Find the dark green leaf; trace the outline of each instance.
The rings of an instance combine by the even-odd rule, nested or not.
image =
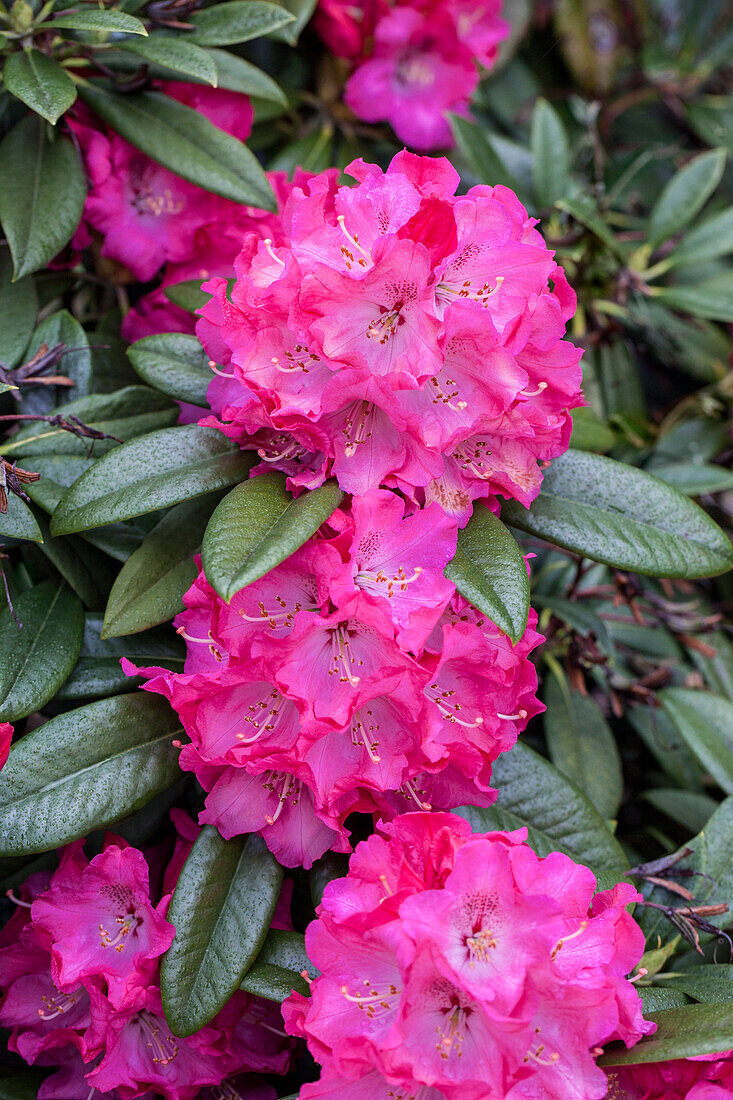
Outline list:
[[[267,210],[275,210],[275,199],[266,177],[257,160],[242,142],[212,124],[203,115],[165,95],[155,92],[115,95],[100,83],[89,83],[80,88],[80,95],[91,109],[123,137],[147,155],[170,170],[204,189],[239,203],[248,204]],[[239,0],[247,8],[251,0]],[[204,15],[217,9],[211,8],[199,14]]]
[[[566,682],[562,684],[552,674],[547,680],[543,696],[547,709],[543,717],[546,740],[551,759],[560,772],[572,780],[585,794],[604,819],[612,819],[616,817],[623,793],[623,779],[620,758],[615,738],[596,702],[591,698],[570,690]]]
[[[15,267],[15,278],[20,278],[47,265],[69,241],[80,221],[86,193],[85,177],[76,150],[67,138],[57,135],[52,142],[48,140],[43,121],[33,116],[28,116],[11,129],[0,144],[0,221],[9,244]]]
[[[160,393],[143,386],[130,386],[111,394],[91,395],[65,404],[60,410],[62,417],[77,416],[86,426],[125,441],[157,428],[175,424],[180,411],[176,403]],[[94,456],[99,457],[119,444],[113,439],[90,440],[78,437],[69,432],[45,423],[24,426],[0,449],[1,453],[13,458],[27,454],[87,454],[92,446]]]
[[[258,835],[225,840],[213,826],[206,826],[200,834],[181,872],[168,912],[168,918],[177,930],[174,942],[164,957],[161,969],[161,991],[166,1019],[175,1035],[191,1035],[211,1020],[236,991],[263,944],[277,903],[284,872]]]
[[[302,494],[295,501],[286,488],[285,476],[277,471],[256,477],[239,485],[218,505],[207,527],[202,548],[203,567],[208,582],[228,602],[239,591],[268,572],[288,557],[313,535],[337,508],[344,495],[333,480],[318,488]]]
[[[9,495],[7,513],[0,513],[0,537],[9,537],[26,540],[43,541],[43,536],[38,524],[31,510],[24,501],[13,495]]]
[[[454,582],[462,595],[483,612],[515,642],[522,636],[527,624],[530,594],[527,570],[523,555],[509,531],[488,508],[477,507],[467,526],[459,533],[456,555],[445,569],[445,575]]]
[[[296,45],[301,34],[312,17],[317,5],[317,0],[279,0],[279,4],[294,17],[294,21],[270,33],[269,37],[279,41],[283,41],[292,46]]]
[[[200,80],[212,86],[217,86],[217,70],[214,61],[205,50],[182,37],[161,33],[155,33],[142,40],[130,40],[119,42],[119,48],[128,51],[144,60],[164,66],[177,73]]]
[[[187,37],[198,45],[219,46],[245,42],[260,37],[295,21],[293,14],[276,4],[269,3],[264,0],[229,0],[229,2],[218,4],[190,15],[187,19],[195,28]]]
[[[582,601],[572,600],[536,593],[535,602],[539,608],[547,609],[578,633],[584,636],[593,636],[602,652],[610,656],[614,655],[615,649],[613,640],[604,621],[592,605],[591,601]]]
[[[52,520],[52,532],[57,535],[76,532],[128,519],[226,487],[246,477],[253,458],[235,447],[217,430],[196,425],[187,425],[157,431],[136,438],[114,449],[98,461],[71,486],[57,507]]]
[[[718,694],[726,696],[729,700],[733,701],[733,645],[722,629],[705,634],[705,643],[716,651],[712,657],[694,648],[690,647],[690,656],[699,670],[703,673],[707,685]]]
[[[659,708],[630,707],[627,712],[627,718],[659,765],[677,786],[697,791],[702,789],[702,770],[695,757],[690,751],[676,728],[666,714]]]
[[[6,57],[3,71],[4,83],[7,90],[54,126],[58,119],[76,100],[76,86],[67,72],[49,56],[34,48],[27,48]]]
[[[631,1065],[666,1061],[671,1059],[688,1058],[704,1054],[729,1051],[733,1044],[733,1008],[726,1004],[692,1004],[684,1007],[670,1009],[654,1013],[650,1017],[657,1025],[657,1029],[653,1035],[645,1037],[630,1050],[622,1049],[607,1052],[597,1060],[602,1066]]]
[[[666,262],[670,265],[677,267],[709,262],[733,252],[733,207],[729,207],[691,228],[676,246]]]
[[[39,514],[38,522],[43,538],[40,550],[50,561],[88,609],[98,609],[104,606],[107,594],[115,576],[115,567],[108,557],[75,536],[52,538],[46,519]]]
[[[664,708],[688,746],[703,766],[727,794],[733,794],[733,702],[711,693],[680,688],[666,688],[657,695]]]
[[[720,1004],[733,1001],[733,969],[728,965],[703,964],[695,967],[671,980],[673,987],[700,1003]]]
[[[567,195],[557,202],[557,206],[594,233],[617,257],[623,261],[627,260],[627,253],[601,215],[595,202],[587,195],[579,194],[571,197]]]
[[[673,486],[686,495],[695,496],[702,494],[714,493],[733,488],[733,471],[713,464],[682,462],[665,464],[657,463],[649,466],[649,471],[655,476]]]
[[[714,149],[698,155],[676,173],[663,190],[652,211],[649,223],[648,238],[650,245],[655,247],[687,226],[705,204],[719,183],[725,167],[726,153],[724,149]]]
[[[171,743],[181,729],[176,715],[162,698],[141,692],[100,701],[55,717],[16,743],[0,776],[0,855],[19,855],[50,850],[104,827],[137,810],[179,778],[178,752]]]
[[[0,246],[0,362],[6,369],[12,369],[20,363],[28,346],[35,323],[38,307],[34,281],[28,277],[12,282],[12,273],[13,267],[9,250]],[[3,201],[0,197],[0,210]],[[0,166],[0,178],[3,170]]]
[[[615,432],[589,407],[582,407],[572,411],[573,428],[571,442],[574,449],[579,450],[586,450],[598,453],[605,453],[613,447],[615,442]]]
[[[167,395],[196,405],[205,406],[207,390],[213,376],[208,364],[208,359],[196,337],[177,333],[168,333],[146,337],[135,342],[128,350],[129,357],[136,371],[144,381]]]
[[[718,806],[714,800],[706,795],[687,790],[662,788],[646,791],[644,797],[650,804],[694,835],[701,831]]]
[[[54,694],[70,673],[81,649],[84,622],[82,608],[76,596],[64,585],[46,582],[23,593],[14,603],[15,620],[7,607],[0,614],[0,721],[12,721],[26,716],[41,708]]]
[[[48,30],[65,29],[128,33],[144,36],[148,33],[143,23],[137,18],[118,9],[105,9],[107,10],[71,12],[55,17]]]
[[[282,1003],[295,991],[308,997],[309,991],[308,984],[301,975],[291,970],[273,964],[257,962],[249,969],[242,982],[240,988],[251,994],[265,999]]]
[[[674,309],[689,313],[696,317],[729,323],[733,323],[733,269],[687,286],[679,285],[652,288],[655,299]]]
[[[477,831],[509,830],[528,826],[528,842],[542,857],[558,849],[598,873],[622,875],[627,865],[623,852],[604,821],[582,792],[550,763],[520,741],[511,751],[500,756],[493,765],[492,784],[498,791],[497,801],[489,808],[464,807],[459,811]]]
[[[141,682],[141,678],[127,675],[120,666],[120,658],[124,656],[137,666],[157,665],[179,672],[183,671],[185,647],[170,629],[145,631],[132,637],[109,640],[101,639],[102,618],[96,614],[86,614],[84,640],[79,658],[69,677],[54,700],[73,701],[76,705],[109,695],[136,690]]]
[[[205,51],[212,57],[216,66],[218,87],[241,93],[287,107],[287,99],[281,88],[270,76],[254,65],[227,50],[210,48]]]
[[[192,557],[199,550],[214,502],[208,495],[178,505],[165,515],[125,563],[112,588],[105,613],[103,636],[109,638],[136,633],[168,620],[183,609],[182,597],[198,574]]]
[[[164,287],[165,297],[174,304],[194,314],[210,300],[210,295],[201,289],[201,284],[199,280],[192,279]]]
[[[44,414],[56,411],[56,406],[68,403],[70,399],[85,396],[90,392],[92,381],[92,358],[87,335],[80,323],[65,310],[61,310],[45,318],[35,329],[26,356],[30,357],[40,350],[45,343],[49,349],[61,344],[66,345],[58,364],[57,370],[74,382],[72,387],[54,387],[46,385],[34,387],[24,387],[23,398],[23,411]]]
[[[615,567],[640,573],[671,577],[697,577],[714,575],[728,570],[733,563],[733,555],[730,540],[704,512],[681,493],[645,472],[602,456],[571,450],[554,461],[545,476],[541,492],[529,511],[515,501],[505,505],[502,514],[505,522],[582,555]]]
[[[493,186],[499,184],[510,187],[519,193],[517,181],[495,150],[490,140],[490,135],[485,134],[482,128],[459,115],[450,115],[450,122],[458,148],[480,181]]]
[[[645,1017],[652,1012],[656,1012],[685,1005],[690,1003],[683,993],[667,987],[650,987],[639,988],[639,993],[642,999],[643,1011]]]
[[[21,1073],[4,1071],[0,1084],[0,1100],[36,1100],[38,1092],[46,1074],[29,1068]]]
[[[541,208],[548,207],[568,194],[570,187],[570,156],[568,140],[563,123],[554,108],[544,99],[538,99],[532,114],[531,127],[531,145],[534,164],[534,182],[538,203]]]

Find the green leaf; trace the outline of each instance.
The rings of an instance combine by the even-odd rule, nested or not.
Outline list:
[[[729,269],[722,273],[688,286],[677,285],[653,288],[654,299],[674,309],[691,314],[699,318],[733,323],[733,270]]]
[[[180,503],[165,515],[128,559],[113,584],[105,612],[103,638],[112,638],[136,633],[168,620],[183,609],[182,596],[198,575],[192,556],[199,550],[214,502],[209,495]]]
[[[142,40],[131,40],[118,42],[119,48],[136,55],[146,61],[152,62],[184,75],[195,78],[215,87],[218,81],[216,65],[208,53],[200,47],[180,36],[175,36],[163,33],[155,33]]]
[[[690,496],[719,492],[733,488],[733,471],[713,464],[689,462],[680,462],[676,463],[655,463],[649,466],[650,473]]]
[[[66,138],[56,134],[52,142],[48,140],[43,122],[34,116],[28,116],[13,127],[0,143],[0,220],[13,257],[16,279],[46,266],[70,240],[80,221],[86,194],[85,176],[74,145]]]
[[[523,555],[514,538],[500,520],[485,507],[475,509],[469,524],[459,534],[456,554],[445,570],[445,575],[454,583],[461,594],[485,614],[516,643],[523,634],[527,624],[530,594],[529,580]]]
[[[87,426],[125,441],[157,428],[175,424],[180,411],[175,403],[162,394],[143,386],[130,386],[110,394],[95,394],[64,404],[59,411],[64,418],[76,416]],[[80,438],[69,432],[45,423],[24,426],[0,449],[0,453],[13,458],[27,454],[87,454],[92,445],[96,458],[119,445],[114,439],[93,440]]]
[[[531,127],[531,144],[534,166],[534,182],[538,203],[541,208],[548,207],[566,196],[570,188],[570,154],[568,140],[564,125],[554,108],[545,100],[541,98],[537,100],[532,114]]]
[[[637,706],[627,709],[628,721],[655,758],[657,763],[678,787],[698,791],[702,790],[703,773],[701,767],[680,736],[676,728],[661,708],[650,708]]]
[[[0,1100],[36,1100],[41,1085],[48,1074],[29,1069],[19,1073],[5,1071],[0,1082]]]
[[[556,202],[559,209],[569,214],[593,233],[620,259],[624,262],[628,259],[627,252],[619,242],[599,211],[597,205],[590,196],[581,193],[573,196],[566,196]]]
[[[681,688],[667,688],[658,693],[658,697],[667,713],[688,746],[703,766],[727,794],[733,794],[733,703],[723,697],[700,691]]]
[[[55,17],[48,28],[49,30],[64,29],[127,33],[146,36],[148,32],[142,22],[137,18],[118,9],[107,9],[103,11],[72,12]]]
[[[208,582],[228,603],[240,590],[267,573],[301,547],[332,514],[343,498],[343,493],[333,479],[313,491],[302,493],[295,501],[286,488],[286,477],[278,472],[271,472],[243,482],[223,499],[212,516],[205,533],[202,550],[203,567]]]
[[[115,95],[101,83],[88,83],[80,88],[80,95],[89,107],[119,134],[151,158],[173,172],[206,190],[237,202],[273,211],[276,205],[273,192],[257,160],[242,142],[212,124],[203,115],[165,95],[155,92]],[[198,14],[205,15],[217,9],[212,8]],[[248,8],[250,0],[238,0]],[[260,0],[251,0],[252,5]]]
[[[23,410],[34,413],[50,413],[63,410],[55,407],[69,403],[71,397],[76,399],[89,394],[92,383],[92,357],[86,332],[75,318],[65,310],[60,310],[45,318],[35,329],[26,354],[29,358],[41,350],[45,343],[49,349],[61,344],[65,345],[57,369],[74,383],[72,388],[47,386],[25,387],[23,395]]]
[[[125,657],[137,666],[158,665],[179,673],[183,671],[186,649],[180,638],[171,629],[149,630],[130,637],[109,640],[101,637],[102,617],[97,613],[88,613],[85,617],[84,638],[79,658],[72,672],[55,699],[72,701],[76,705],[105,696],[138,689],[141,681],[139,677],[127,675],[120,666],[120,658]]]
[[[695,226],[681,239],[667,259],[667,263],[675,267],[707,263],[733,252],[733,207],[729,207]]]
[[[52,697],[71,671],[81,648],[84,622],[82,606],[76,596],[63,584],[48,581],[24,592],[14,603],[15,620],[7,607],[0,614],[0,721],[13,721],[27,716],[40,708]]]
[[[728,965],[704,964],[695,967],[669,981],[674,988],[684,993],[700,1003],[713,1004],[720,1004],[733,1001],[733,972]]]
[[[599,1065],[608,1066],[645,1064],[726,1051],[733,1047],[733,1008],[725,1004],[692,1004],[684,1007],[670,1009],[650,1014],[650,1018],[657,1024],[657,1029],[653,1035],[645,1037],[629,1051],[624,1047],[604,1053],[598,1060]]]
[[[294,989],[307,996],[309,992],[308,985],[302,976],[303,971],[309,972],[314,978],[317,973],[306,953],[304,936],[296,932],[272,930],[269,931],[257,958],[246,974],[241,984],[240,988],[256,996],[260,996],[272,1001],[283,1002]]]
[[[0,777],[0,855],[21,855],[50,850],[109,825],[146,804],[180,777],[178,753],[171,743],[180,731],[179,719],[163,699],[141,692],[96,702],[53,718],[15,743]]]
[[[458,811],[477,831],[508,830],[528,826],[528,842],[541,857],[555,850],[564,852],[575,860],[588,866],[597,874],[622,875],[627,865],[623,851],[598,812],[579,789],[544,758],[520,741],[510,752],[502,754],[493,765],[492,784],[498,791],[497,801],[489,808],[465,807]]]
[[[726,151],[720,147],[697,155],[675,174],[665,187],[651,212],[648,229],[648,240],[651,247],[656,247],[689,224],[706,203],[722,178],[726,160]]]
[[[586,450],[599,453],[605,453],[615,445],[615,432],[589,406],[572,410],[573,429],[571,439],[572,447],[577,450]]]
[[[196,425],[186,425],[152,432],[136,438],[114,449],[98,461],[71,486],[56,508],[51,525],[53,535],[73,533],[131,518],[226,487],[245,478],[254,459],[234,446],[217,430]]]
[[[726,696],[729,700],[733,701],[733,645],[722,629],[705,634],[705,642],[715,650],[714,655],[710,656],[694,648],[690,648],[690,655],[696,666],[703,674],[707,685],[718,694]]]
[[[715,575],[727,571],[733,563],[733,553],[729,539],[704,511],[675,489],[645,472],[602,456],[571,450],[553,462],[545,475],[541,492],[529,510],[515,502],[509,502],[502,510],[502,518],[511,525],[591,559],[622,569],[657,576],[690,578]]]
[[[52,58],[34,48],[26,48],[6,57],[3,72],[4,84],[8,91],[54,126],[60,116],[74,103],[77,94],[75,84],[67,72]],[[27,197],[27,181],[24,181],[23,192]]]
[[[5,537],[42,542],[43,536],[38,524],[31,510],[25,502],[16,496],[9,494],[7,513],[0,513],[0,537]]]
[[[97,609],[103,606],[115,575],[115,567],[108,557],[104,555],[81,539],[73,536],[52,539],[46,518],[38,514],[38,524],[44,539],[40,548],[43,554],[54,566],[88,609]]]
[[[582,790],[604,819],[614,819],[618,812],[623,792],[623,778],[620,758],[615,738],[596,702],[591,698],[570,690],[566,682],[562,683],[552,674],[547,680],[543,696],[547,709],[543,717],[546,740],[552,763]]]
[[[257,834],[225,841],[213,826],[206,826],[200,834],[182,869],[167,915],[176,930],[175,940],[161,962],[161,991],[166,1019],[174,1034],[184,1036],[192,1034],[210,1021],[236,991],[263,944],[277,903],[284,872]]]
[[[34,281],[28,277],[12,281],[12,263],[9,250],[0,246],[0,363],[7,369],[12,369],[20,363],[28,346],[35,323],[38,310],[38,305]],[[0,165],[0,178],[3,169]],[[0,208],[3,201],[0,196]]]
[[[208,359],[196,337],[177,333],[167,333],[145,337],[135,342],[128,350],[128,355],[136,371],[145,382],[173,398],[202,406],[207,404],[207,390],[213,375],[207,364]]]
[[[270,33],[269,37],[276,40],[285,42],[291,46],[296,46],[300,36],[312,17],[317,5],[317,0],[279,0],[279,4],[294,17],[294,22],[285,25]]]
[[[295,21],[295,17],[281,6],[261,0],[229,0],[229,2],[218,4],[188,16],[186,20],[194,26],[194,30],[187,35],[188,39],[200,45],[219,46],[246,42],[267,34]]]
[[[718,806],[714,800],[706,795],[676,788],[658,788],[645,792],[643,797],[653,806],[692,834],[696,834],[703,828]]]
[[[458,148],[480,181],[490,185],[502,184],[511,188],[519,194],[521,190],[515,178],[491,144],[490,135],[485,134],[482,128],[459,115],[450,115],[450,123]]]
[[[238,92],[287,107],[287,98],[281,88],[268,74],[249,62],[227,50],[209,48],[205,51],[214,61],[216,67],[218,87]]]
[[[191,279],[167,286],[163,288],[166,298],[174,304],[194,314],[210,300],[210,295],[201,289],[201,284],[199,280]]]
[[[537,593],[534,598],[534,602],[538,607],[547,609],[578,633],[584,636],[592,635],[601,651],[612,657],[615,651],[614,643],[604,620],[587,600],[581,602]]]

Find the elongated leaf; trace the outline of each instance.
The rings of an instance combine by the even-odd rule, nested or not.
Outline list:
[[[628,721],[641,738],[660,766],[678,787],[700,792],[703,785],[703,772],[696,758],[689,749],[666,713],[660,708],[631,707],[627,712]]]
[[[67,72],[52,58],[36,49],[27,48],[6,58],[3,71],[4,83],[7,90],[50,123],[55,125],[59,117],[72,105],[76,98],[76,86]]]
[[[729,207],[695,226],[686,234],[675,248],[668,260],[670,264],[677,267],[709,262],[733,252],[733,207]]]
[[[499,184],[510,187],[519,194],[522,188],[490,142],[490,135],[486,135],[481,127],[459,115],[450,115],[450,122],[458,148],[480,181],[493,186]]]
[[[314,978],[317,974],[306,953],[304,936],[296,932],[270,930],[255,961],[246,974],[241,984],[240,988],[254,995],[282,1003],[294,989],[307,996],[309,992],[308,984],[301,975],[306,971]]]
[[[9,244],[15,267],[15,278],[19,278],[47,265],[69,241],[80,221],[86,193],[85,177],[76,150],[67,138],[56,135],[53,142],[48,141],[43,121],[29,115],[10,130],[0,144],[0,221]]]
[[[55,17],[49,29],[65,29],[128,33],[144,36],[148,33],[143,23],[137,18],[118,9],[107,9],[103,11],[72,12]]]
[[[40,549],[44,556],[50,561],[87,609],[98,609],[104,606],[107,595],[115,577],[116,568],[109,558],[80,538],[69,536],[52,538],[46,518],[39,513],[37,519],[43,539]]]
[[[21,855],[50,850],[108,825],[138,809],[180,778],[177,751],[171,743],[181,729],[176,715],[162,698],[144,692],[100,701],[55,717],[16,743],[0,776],[0,855]]]
[[[120,96],[113,94],[101,83],[89,83],[80,88],[80,95],[91,109],[123,137],[160,164],[200,187],[234,201],[268,210],[275,210],[274,195],[258,161],[242,142],[212,124],[203,115],[163,94],[155,92],[145,92]],[[216,9],[208,9],[200,15]]]
[[[570,188],[570,156],[568,140],[563,123],[554,108],[544,99],[538,99],[532,115],[531,128],[531,145],[533,157],[535,190],[540,207],[547,207],[566,196]]]
[[[317,0],[279,0],[280,5],[294,17],[294,21],[270,32],[269,37],[279,41],[283,41],[292,46],[297,45],[298,39],[313,15],[317,4]]]
[[[597,874],[622,875],[627,864],[622,850],[598,812],[578,788],[552,765],[521,741],[511,751],[500,756],[493,766],[492,785],[499,791],[496,803],[490,808],[463,807],[459,812],[478,831],[515,829],[524,826],[528,826],[528,842],[540,856],[544,856],[555,850],[563,851],[575,860],[588,866]]]
[[[168,620],[183,609],[182,597],[198,573],[192,557],[199,550],[214,503],[209,495],[178,505],[165,515],[123,566],[111,590],[105,613],[103,637],[110,638],[136,633]]]
[[[214,61],[216,67],[218,87],[242,93],[283,106],[287,106],[287,98],[281,88],[270,76],[254,65],[227,50],[209,48],[205,51]]]
[[[66,404],[89,393],[92,385],[92,356],[87,335],[79,322],[65,310],[60,310],[45,318],[36,328],[26,353],[29,358],[43,349],[44,344],[50,349],[60,345],[64,345],[57,369],[74,383],[72,387],[54,387],[50,386],[24,387],[23,398],[23,411],[44,414],[55,412],[57,406]]]
[[[733,563],[733,554],[729,539],[703,511],[681,493],[645,472],[599,455],[571,450],[553,462],[545,477],[541,492],[529,510],[512,501],[501,511],[505,522],[546,540],[600,562],[639,573],[671,577],[700,577],[725,572]]]
[[[343,493],[333,480],[294,499],[286,488],[284,475],[273,471],[244,482],[227,495],[214,512],[207,528],[202,547],[203,568],[209,583],[228,602],[243,588],[268,572],[288,557],[313,535],[335,510],[343,498]]]
[[[537,593],[534,600],[537,607],[547,609],[578,633],[584,636],[593,636],[600,650],[610,656],[614,655],[615,649],[612,637],[604,621],[589,601],[575,601]]]
[[[713,493],[733,488],[733,471],[712,464],[682,462],[678,463],[655,464],[649,470],[657,477],[678,489],[686,495],[695,496],[702,494]]]
[[[140,686],[141,678],[127,675],[120,666],[120,658],[124,656],[137,666],[158,665],[182,673],[185,660],[185,644],[169,629],[145,631],[131,637],[109,640],[101,638],[102,618],[98,613],[88,613],[85,617],[84,638],[79,658],[69,677],[56,696],[56,700],[72,701],[76,705],[109,695],[135,690]]]
[[[644,792],[644,797],[650,804],[693,834],[700,832],[718,807],[718,803],[706,795],[686,790],[661,788]]]
[[[547,707],[543,720],[547,744],[553,764],[582,790],[604,819],[616,818],[623,791],[623,780],[620,757],[614,735],[594,700],[569,690],[567,684],[561,684],[555,676],[549,676],[544,691],[543,700]]]
[[[668,688],[659,693],[659,698],[666,712],[691,750],[700,762],[727,794],[733,794],[733,703],[722,697],[706,692],[677,688]]]
[[[179,414],[179,409],[175,402],[154,390],[141,386],[130,386],[111,394],[95,394],[66,403],[60,411],[64,418],[77,417],[88,427],[125,441],[152,430],[174,424]],[[0,449],[0,453],[12,458],[26,454],[73,454],[84,455],[88,453],[91,441],[46,423],[24,426]],[[98,457],[118,445],[115,439],[94,440],[94,456]]]
[[[225,841],[214,827],[208,825],[201,832],[181,872],[169,909],[168,918],[176,929],[175,940],[163,960],[161,971],[161,990],[166,1018],[173,1032],[180,1036],[190,1035],[210,1021],[236,991],[263,944],[276,906],[284,872],[258,835]]]
[[[15,603],[15,620],[7,607],[0,614],[0,721],[12,721],[26,716],[41,708],[54,694],[70,673],[80,651],[83,633],[83,610],[77,598],[64,584],[45,582],[23,593]]]
[[[169,333],[141,338],[128,349],[128,355],[136,371],[145,382],[175,399],[203,406],[207,404],[206,393],[213,376],[208,364],[208,359],[196,337],[177,333]]]
[[[295,21],[295,17],[288,11],[276,4],[269,3],[264,0],[229,0],[229,2],[214,5],[202,11],[194,13],[187,18],[195,28],[188,36],[189,40],[200,45],[219,46],[245,42],[262,36]]]
[[[715,692],[733,701],[733,645],[722,629],[705,634],[705,642],[715,650],[714,655],[710,656],[699,651],[695,648],[690,648],[690,655],[696,666],[703,672],[706,684]]]
[[[527,624],[530,594],[528,574],[523,555],[512,535],[496,516],[487,508],[477,507],[467,526],[459,534],[456,554],[445,570],[445,575],[454,582],[461,594],[483,612],[515,642],[522,636]]]
[[[728,270],[720,274],[690,285],[678,285],[653,288],[656,300],[674,309],[689,313],[698,318],[733,323],[733,270]]]
[[[673,987],[691,997],[696,1001],[702,1003],[720,1004],[733,1001],[733,971],[729,966],[709,964],[697,966],[673,979]]]
[[[210,300],[210,295],[201,290],[200,281],[193,279],[170,285],[164,288],[165,297],[174,304],[194,314]]]
[[[51,525],[53,534],[67,534],[124,520],[228,486],[245,478],[252,463],[251,456],[239,451],[218,430],[187,425],[154,432],[136,438],[116,448],[104,456],[72,485],[56,508]]]
[[[686,227],[702,208],[719,183],[725,167],[726,153],[724,149],[714,149],[698,155],[682,168],[666,185],[652,211],[649,223],[648,236],[649,243],[655,247]]]
[[[9,496],[8,509],[5,514],[0,513],[0,537],[6,537],[43,542],[43,536],[38,524],[31,510],[25,502],[18,497]]]
[[[657,1030],[653,1035],[645,1037],[629,1051],[624,1047],[618,1050],[608,1051],[598,1059],[599,1064],[606,1066],[643,1064],[691,1057],[730,1050],[733,1045],[733,1008],[728,1004],[692,1004],[684,1007],[670,1009],[650,1014],[650,1018],[657,1024]]]
[[[0,247],[0,363],[8,369],[12,369],[20,363],[28,346],[35,323],[38,307],[34,281],[28,277],[12,281],[12,263],[9,251],[6,247]],[[2,175],[2,168],[0,164],[0,178]],[[2,201],[0,197],[0,209]]]
[[[142,40],[131,40],[119,42],[119,47],[147,61],[162,65],[178,73],[201,80],[213,86],[217,85],[217,70],[213,59],[200,47],[182,37],[159,33],[155,33]]]

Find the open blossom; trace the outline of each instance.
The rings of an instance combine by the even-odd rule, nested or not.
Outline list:
[[[200,821],[215,824],[226,837],[258,831],[279,860],[289,866],[310,863],[328,849],[350,850],[344,820],[355,811],[389,817],[414,807],[452,808],[467,803],[488,805],[496,795],[490,788],[492,760],[515,743],[518,734],[541,708],[536,697],[536,673],[527,656],[539,641],[534,614],[517,645],[457,594],[442,571],[455,552],[456,526],[436,504],[406,515],[405,502],[390,490],[371,490],[344,509],[336,511],[318,534],[288,559],[225,603],[200,575],[184,599],[187,609],[175,621],[189,648],[184,673],[124,666],[150,677],[144,688],[165,695],[178,712],[190,741],[181,747],[180,766],[193,771],[208,794]]]
[[[348,1095],[359,1100],[495,1100],[599,1100],[606,1095],[607,1077],[594,1061],[601,1044],[616,1037],[631,1045],[654,1027],[642,1019],[640,998],[627,976],[644,952],[644,935],[625,909],[639,895],[625,882],[596,896],[594,874],[559,852],[540,860],[525,842],[527,832],[472,834],[468,823],[453,815],[413,813],[400,816],[356,849],[347,877],[330,882],[306,936],[308,954],[322,974],[312,982],[310,999],[294,993],[283,1008],[288,1030],[305,1038],[324,1071],[319,1082],[302,1086],[302,1100]]]
[[[273,1100],[274,1091],[251,1074],[286,1072],[290,1055],[290,1041],[282,1037],[279,1007],[238,991],[211,1022],[191,1036],[182,1039],[172,1034],[162,1012],[159,982],[159,958],[171,944],[175,929],[165,918],[170,892],[155,901],[150,897],[148,859],[162,876],[164,888],[172,889],[198,829],[181,811],[174,811],[180,835],[167,869],[160,866],[158,854],[146,855],[108,834],[102,851],[88,861],[80,841],[64,848],[57,871],[32,876],[21,886],[16,912],[0,933],[0,1025],[12,1030],[9,1046],[28,1062],[54,1068],[39,1090],[39,1100],[86,1100],[93,1095],[108,1100],[161,1096],[168,1100],[194,1100],[206,1085],[217,1100]]]
[[[581,404],[579,351],[564,339],[566,325],[575,310],[575,296],[524,208],[508,188],[480,186],[457,198],[458,176],[447,161],[401,153],[386,172],[358,160],[348,168],[359,185],[338,188],[330,172],[295,185],[282,211],[282,235],[267,241],[250,233],[235,264],[237,276],[229,299],[226,280],[213,278],[204,287],[213,294],[196,329],[218,372],[208,391],[215,424],[244,448],[257,450],[265,467],[284,470],[293,489],[314,487],[333,475],[345,491],[359,495],[382,484],[398,488],[418,506],[434,500],[463,524],[469,519],[473,500],[512,497],[528,506],[541,488],[541,464],[567,449],[572,425],[569,410]]]
[[[728,1100],[733,1094],[733,1051],[729,1051],[695,1058],[617,1067],[607,1069],[608,1081],[607,1100]]]
[[[500,16],[501,0],[360,0],[320,0],[315,26],[332,52],[356,63],[345,89],[345,101],[358,117],[368,122],[388,121],[401,141],[417,149],[426,150],[453,145],[447,114],[452,112],[464,114],[480,77],[478,65],[489,69],[496,59],[497,47],[509,32],[509,26]]]

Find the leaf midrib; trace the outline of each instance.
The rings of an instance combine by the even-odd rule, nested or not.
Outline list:
[[[22,675],[38,644],[42,637],[49,619],[58,600],[66,585],[63,582],[58,588],[51,603],[46,612],[40,626],[36,632],[31,646],[4,696],[0,702],[0,711],[12,696],[13,689]]]

